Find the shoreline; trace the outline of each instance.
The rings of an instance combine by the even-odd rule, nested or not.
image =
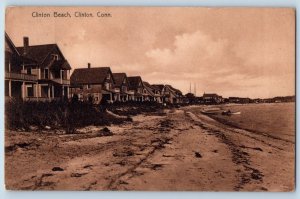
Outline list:
[[[247,131],[226,126],[205,115],[197,114],[193,107],[184,107],[177,109],[164,110],[163,115],[160,110],[156,113],[146,113],[133,116],[133,122],[117,125],[106,126],[112,134],[105,136],[99,135],[99,131],[105,126],[91,126],[80,129],[81,134],[66,134],[60,135],[49,130],[44,133],[35,133],[17,132],[5,135],[6,147],[13,146],[10,151],[5,152],[5,164],[6,188],[10,190],[99,190],[170,191],[290,191],[294,190],[293,162],[294,158],[293,144],[271,139],[260,135],[252,134]]]
[[[217,117],[212,116],[214,115],[207,115],[207,116],[224,125],[238,129],[248,131],[252,133],[258,134],[264,136],[265,136],[269,138],[280,140],[290,143],[295,144],[295,141],[292,141],[288,140],[278,137],[271,135],[265,132],[262,132],[260,131],[247,128],[244,128],[232,123],[233,122],[228,121],[225,119],[224,119]]]

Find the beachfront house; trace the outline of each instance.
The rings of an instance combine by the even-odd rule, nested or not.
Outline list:
[[[183,100],[183,96],[181,91],[177,89],[176,89],[170,85],[165,85],[163,89],[163,100],[164,102],[173,104],[176,103],[182,103]]]
[[[29,94],[30,96],[34,96],[34,94],[32,90],[27,91],[28,94],[25,93],[26,86],[30,86],[32,88],[36,86],[37,82],[37,75],[29,74],[26,73],[24,69],[25,69],[24,66],[30,64],[34,65],[36,64],[33,60],[27,59],[20,54],[12,41],[6,33],[5,34],[5,99],[8,100],[12,98],[16,98],[23,99]]]
[[[154,89],[148,82],[143,81],[144,89],[146,92],[143,92],[146,94],[145,101],[156,101],[157,97],[156,99],[155,91],[155,87]]]
[[[160,84],[155,85],[157,84],[152,84],[151,86],[153,94],[154,92],[155,101],[159,103],[162,103],[163,102],[162,95],[162,91],[164,87],[164,85],[158,85]]]
[[[131,91],[130,93],[129,88],[129,84],[126,73],[113,73],[113,78],[115,81],[114,87],[116,92],[115,93],[114,97],[114,101],[120,101],[125,102],[129,100],[133,100],[134,96],[134,92]]]
[[[81,68],[75,69],[71,76],[71,93],[72,97],[77,96],[79,100],[84,101],[91,101],[96,104],[103,103],[112,103],[114,100],[114,95],[119,92],[113,88],[115,83],[110,67],[92,67],[89,62],[87,68]]]
[[[127,78],[129,83],[129,88],[130,92],[133,92],[134,94],[134,96],[132,100],[135,101],[144,101],[144,87],[142,79],[140,76],[131,76]]]
[[[162,103],[162,90],[164,86],[165,85],[153,85],[152,83],[152,85],[147,82],[143,82],[144,86],[146,87],[149,92],[149,93],[151,96],[151,101],[154,101],[158,103]]]
[[[29,37],[23,37],[23,47],[15,47],[13,43],[6,33],[5,36],[5,52],[6,56],[5,61],[5,84],[6,96],[9,98],[14,97],[21,98],[24,100],[37,100],[48,101],[56,99],[69,98],[70,74],[71,66],[65,58],[57,44],[29,45]]]
[[[203,96],[203,102],[206,104],[217,104],[222,103],[223,99],[222,96],[220,96],[214,93],[204,93]]]

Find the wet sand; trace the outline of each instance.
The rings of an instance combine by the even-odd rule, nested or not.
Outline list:
[[[5,175],[6,188],[12,190],[139,190],[162,191],[294,191],[294,169],[295,147],[294,143],[227,126],[195,111],[194,107],[185,107],[179,109],[167,110],[165,115],[159,114],[133,116],[133,122],[124,124],[120,126],[113,126],[107,127],[113,132],[113,136],[99,136],[97,131],[104,127],[87,127],[81,130],[81,134],[66,135],[59,131],[37,132],[6,132]]]

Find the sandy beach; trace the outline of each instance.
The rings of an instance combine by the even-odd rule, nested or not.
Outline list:
[[[128,122],[121,125],[114,125],[106,127],[114,134],[110,136],[103,136],[98,133],[104,126],[90,126],[82,129],[76,134],[65,134],[59,130],[52,130],[36,132],[27,132],[7,131],[5,135],[5,178],[6,188],[10,190],[101,190],[192,191],[293,191],[295,187],[294,177],[295,143],[227,126],[195,111],[195,106],[166,110],[162,113],[141,114],[133,117],[133,122]]]

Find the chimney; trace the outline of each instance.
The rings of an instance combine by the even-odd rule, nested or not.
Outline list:
[[[88,68],[90,69],[91,68],[91,64],[89,62],[88,64]]]
[[[23,54],[26,54],[28,52],[29,42],[29,38],[27,37],[23,37],[23,43],[24,49]]]

